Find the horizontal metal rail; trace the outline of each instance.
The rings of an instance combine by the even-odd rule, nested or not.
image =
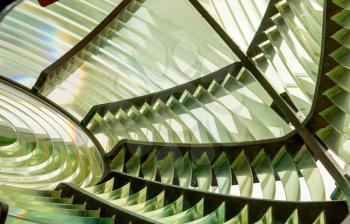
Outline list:
[[[118,206],[98,197],[95,195],[79,187],[69,183],[60,183],[56,188],[56,190],[62,190],[62,197],[73,197],[73,203],[78,204],[82,204],[86,203],[86,210],[96,210],[100,209],[100,216],[108,218],[113,217],[115,218],[116,223],[127,224],[131,223],[140,224],[146,224],[157,223],[150,219],[131,212],[122,207]]]
[[[96,105],[92,107],[84,118],[81,122],[82,125],[86,126],[91,120],[96,113],[103,116],[108,112],[115,113],[120,109],[127,109],[133,106],[141,106],[145,103],[151,104],[155,102],[159,99],[163,101],[167,100],[171,96],[179,98],[185,90],[189,91],[190,93],[194,93],[198,86],[202,86],[205,88],[209,87],[213,80],[215,80],[218,82],[222,82],[228,73],[236,77],[242,67],[241,62],[235,62],[210,74],[191,81],[174,87],[157,92],[148,94],[141,96],[119,101],[102,104]]]
[[[212,212],[224,202],[225,202],[226,220],[233,218],[235,214],[238,214],[245,205],[248,205],[248,219],[253,223],[259,220],[264,213],[270,206],[272,209],[272,215],[274,220],[278,223],[284,223],[296,208],[298,210],[301,223],[312,223],[317,216],[323,211],[325,214],[327,223],[340,223],[347,215],[347,205],[345,201],[306,202],[284,201],[257,199],[236,196],[219,194],[192,189],[161,183],[132,176],[124,173],[116,172],[112,172],[101,182],[104,182],[113,178],[117,181],[119,187],[129,183],[139,189],[146,187],[155,195],[165,190],[165,195],[171,195],[173,199],[183,194],[190,202],[197,202],[203,199],[204,201],[204,216]]]

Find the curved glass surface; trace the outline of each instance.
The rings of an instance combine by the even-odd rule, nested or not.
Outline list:
[[[1,121],[0,144],[0,184],[36,189],[52,189],[62,182],[71,182],[79,185],[86,186],[96,183],[102,175],[103,170],[102,159],[96,147],[87,135],[81,129],[69,119],[52,107],[33,96],[19,90],[6,84],[0,83],[0,117]]]

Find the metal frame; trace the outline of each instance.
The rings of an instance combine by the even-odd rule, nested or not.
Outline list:
[[[267,26],[271,24],[270,17],[275,12],[274,5],[277,1],[273,0],[269,4],[265,14],[257,32],[250,45],[246,55],[219,24],[215,20],[197,0],[189,0],[189,1],[221,38],[238,58],[241,60],[242,66],[249,70],[256,79],[273,99],[275,105],[287,119],[295,127],[296,131],[302,138],[316,158],[319,159],[337,182],[342,190],[346,198],[350,200],[350,183],[345,176],[346,173],[340,168],[331,156],[326,151],[326,149],[309,128],[312,122],[311,117],[314,117],[315,109],[320,97],[319,94],[319,86],[316,90],[316,97],[313,103],[313,107],[310,113],[310,117],[307,117],[305,121],[300,121],[296,114],[295,106],[290,104],[286,98],[276,92],[272,86],[260,71],[255,65],[250,56],[254,54],[256,44],[260,42],[262,37],[260,34]],[[334,5],[331,0],[325,0],[324,11],[324,19],[322,43],[329,48],[334,47],[325,44],[329,42],[328,38],[331,31],[326,28],[329,26],[329,17],[334,14]],[[319,77],[317,81],[317,86],[322,85],[326,85],[330,82],[325,82],[324,67],[330,68],[328,57],[324,56],[329,52],[325,49],[322,49]],[[112,109],[113,105],[128,104],[134,101],[140,102],[139,99],[161,97],[162,92],[158,92],[153,95],[151,94],[144,98],[142,97],[109,104]],[[105,103],[103,106],[96,106],[95,111],[100,110],[98,107],[101,107],[101,111],[105,110],[108,106]],[[88,120],[91,119],[91,113],[89,113],[87,119],[84,118],[82,123],[86,126]],[[184,88],[183,84],[179,89],[179,90]],[[171,90],[172,91],[176,91],[176,87]],[[328,62],[324,62],[327,57]],[[169,92],[164,91],[164,95]],[[212,145],[207,147],[213,147]]]
[[[350,183],[345,176],[345,172],[339,167],[337,165],[332,157],[327,153],[324,147],[316,138],[306,126],[304,122],[302,123],[295,114],[295,112],[291,107],[274,89],[248,56],[243,53],[235,43],[221,27],[210,15],[198,1],[199,0],[189,0],[192,4],[213,28],[243,63],[243,66],[247,68],[275,101],[276,104],[296,129],[297,133],[301,136],[316,158],[319,159],[337,182],[342,190],[346,198],[350,200]],[[326,35],[330,33],[329,32],[326,27],[328,19],[332,15],[330,9],[334,7],[334,5],[331,0],[325,0],[324,4],[324,18],[326,22],[323,26],[323,44],[328,39]],[[327,51],[323,49],[321,60],[323,60]],[[267,22],[262,20],[262,25]],[[264,16],[265,20],[270,18]],[[325,73],[319,73],[320,76]],[[268,6],[272,7],[272,3]],[[320,85],[320,80],[317,84]],[[309,112],[313,114],[313,111]]]
[[[47,81],[50,77],[50,72],[67,63],[99,34],[114,19],[133,1],[131,0],[123,0],[98,26],[69,51],[43,71],[32,89],[29,89],[15,82],[0,76],[0,80],[23,91],[25,91],[56,108],[80,127],[93,141],[104,159],[105,165],[105,173],[104,177],[108,179],[113,176],[124,179],[140,182],[139,178],[117,173],[109,173],[108,160],[123,146],[130,146],[141,145],[145,147],[150,146],[160,146],[170,151],[174,147],[178,148],[205,149],[212,148],[219,151],[224,150],[230,150],[234,151],[234,147],[256,147],[262,144],[269,144],[278,145],[285,141],[300,141],[306,144],[313,154],[314,157],[320,160],[338,184],[347,199],[349,204],[350,198],[350,184],[344,171],[338,167],[333,159],[327,152],[321,141],[317,139],[314,132],[325,125],[318,113],[331,104],[330,102],[321,95],[323,91],[327,89],[331,86],[332,82],[325,74],[333,68],[337,64],[327,55],[340,45],[328,37],[340,27],[330,20],[330,17],[339,11],[339,7],[332,3],[332,0],[325,0],[324,6],[322,44],[319,70],[314,99],[311,110],[309,114],[304,121],[300,121],[296,114],[296,108],[283,96],[278,94],[256,66],[251,59],[258,51],[256,47],[264,38],[261,33],[272,24],[270,17],[276,13],[274,5],[279,0],[271,0],[259,27],[245,54],[239,47],[197,0],[188,0],[192,5],[196,9],[241,61],[241,63],[235,63],[230,65],[204,77],[176,87],[155,93],[122,101],[93,106],[84,119],[80,122],[65,110],[45,97],[41,95]],[[295,127],[294,131],[280,138],[227,144],[175,144],[147,142],[140,142],[128,140],[123,140],[118,143],[110,153],[106,154],[103,150],[100,144],[86,126],[95,113],[104,114],[108,111],[112,111],[132,105],[140,105],[145,102],[150,103],[159,98],[164,99],[173,94],[178,94],[186,90],[193,91],[193,88],[199,85],[205,85],[215,79],[220,79],[228,72],[239,70],[242,66],[249,70],[252,74],[274,100],[274,104],[291,124]],[[79,194],[79,189],[68,184],[60,184],[57,189],[63,189],[65,194],[69,195],[78,195],[76,201],[85,200],[86,193]],[[146,180],[142,180],[142,184],[158,185],[163,187],[178,188],[174,186],[168,186],[158,183],[152,183]],[[194,190],[185,189],[181,189],[182,192],[190,192],[196,194]],[[208,194],[212,198],[211,193],[200,192],[202,198]],[[241,204],[243,200],[253,200],[258,203],[256,199],[245,199],[239,198]],[[89,198],[92,204],[96,203],[96,199]],[[215,194],[215,198],[226,197]],[[138,216],[134,221],[138,224]],[[120,211],[112,214],[119,215]],[[0,224],[3,216],[1,212]],[[4,15],[2,10],[0,17]],[[338,213],[335,209],[334,213]]]
[[[7,216],[9,208],[9,205],[4,201],[0,201],[0,223],[5,223]]]

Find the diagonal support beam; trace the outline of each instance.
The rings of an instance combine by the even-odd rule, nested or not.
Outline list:
[[[252,57],[256,55],[257,55],[258,49],[257,45],[263,42],[268,39],[267,38],[265,34],[263,32],[274,25],[273,21],[271,19],[272,16],[278,13],[278,11],[276,7],[275,6],[276,3],[280,1],[281,0],[270,0],[267,7],[264,15],[256,32],[254,36],[247,49],[246,54],[248,57]]]
[[[300,123],[300,122],[294,111],[290,107],[280,95],[275,91],[273,87],[267,80],[257,67],[256,67],[254,63],[240,48],[214,19],[197,0],[189,0],[191,3],[198,11],[211,26],[218,34],[232,51],[234,52],[241,61],[243,66],[247,68],[257,80],[274,100],[281,110],[284,115],[290,120],[292,124],[295,123]]]

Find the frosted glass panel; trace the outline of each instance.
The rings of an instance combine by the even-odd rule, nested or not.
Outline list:
[[[269,0],[198,0],[210,14],[222,27],[230,36],[243,51],[246,51],[257,30],[259,26],[268,4]]]
[[[108,26],[104,31],[66,65],[68,69],[61,68],[49,73],[54,77],[60,77],[61,83],[54,80],[55,78],[50,79],[46,85],[48,89],[56,88],[50,93],[43,91],[49,98],[77,116],[81,119],[93,105],[126,99],[158,91],[191,81],[215,71],[235,61],[236,57],[205,20],[187,0],[173,1],[168,0],[162,1],[148,0],[146,1],[132,1],[128,7],[115,19]]]

